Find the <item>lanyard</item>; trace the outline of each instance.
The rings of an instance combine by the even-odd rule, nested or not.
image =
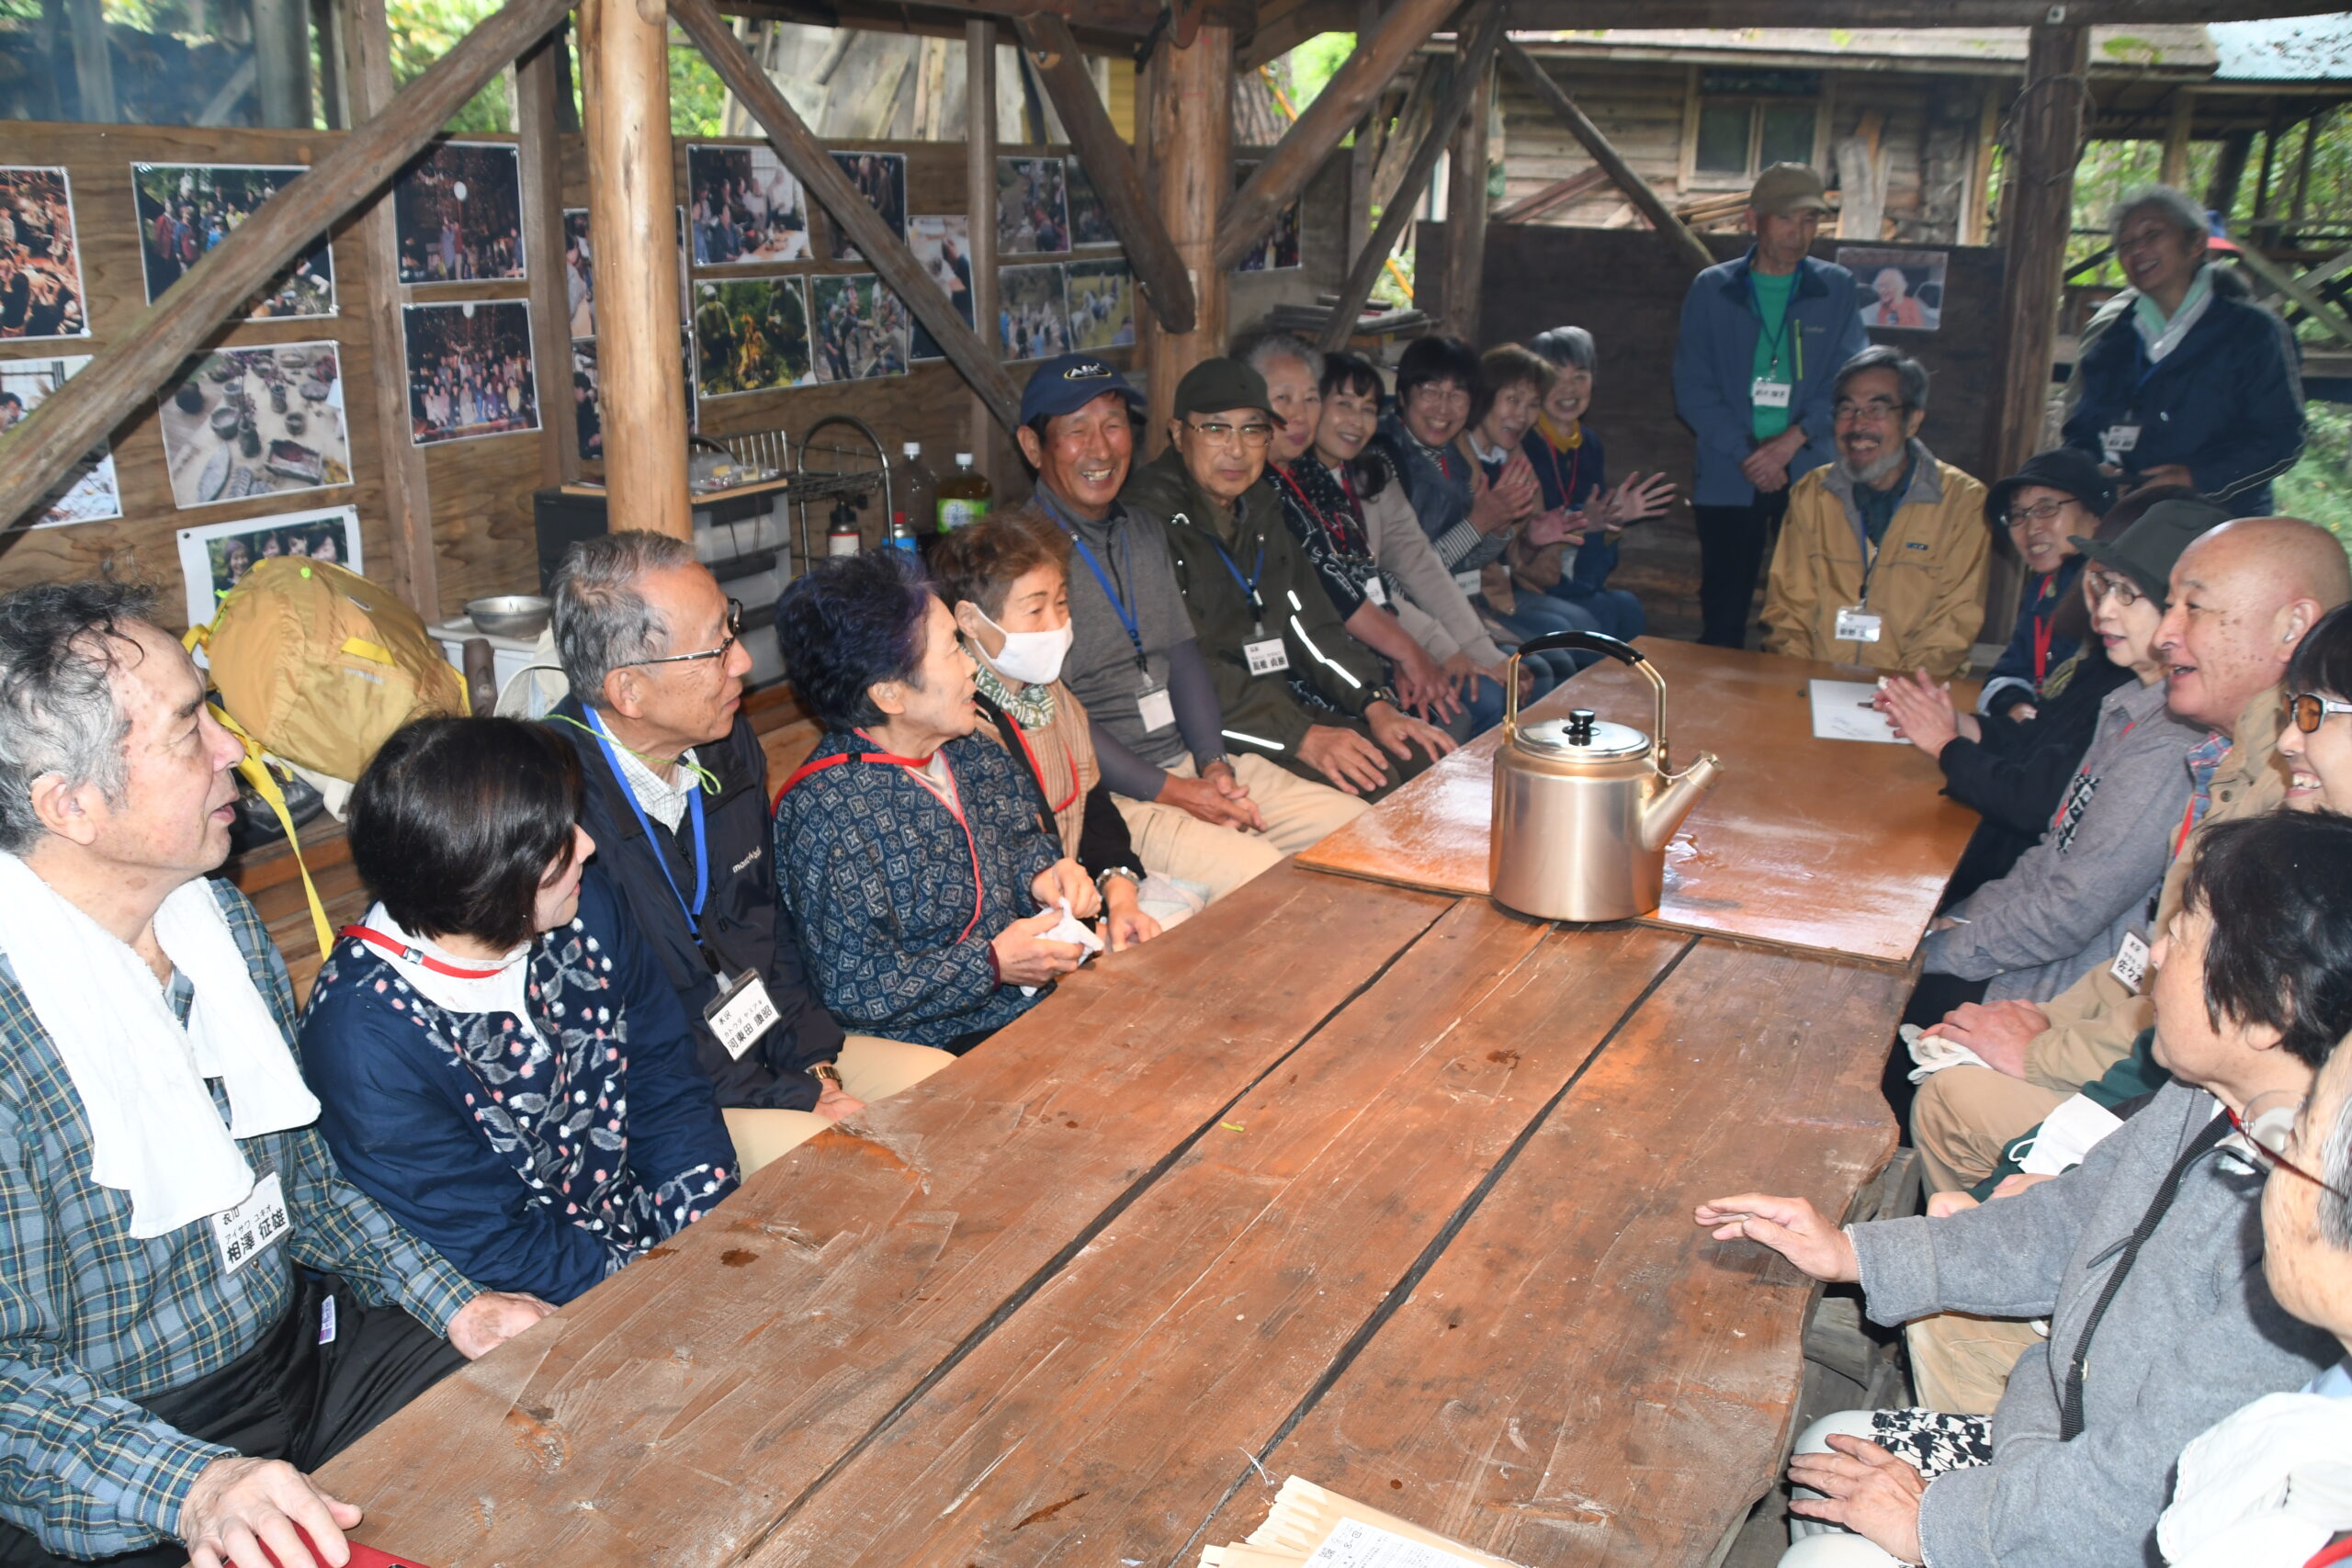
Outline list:
[[[832,767],[854,762],[895,766],[910,770],[913,776],[928,767],[929,759],[914,759],[884,751],[859,753],[838,753],[803,764],[777,790],[775,802],[779,806],[786,794],[808,776]],[[981,873],[975,839],[964,810],[923,784],[923,793],[938,802],[956,822],[966,837],[974,887],[973,913],[956,942],[967,939],[981,919],[983,905]],[[952,782],[952,762],[945,764]]]
[[[1023,726],[1007,711],[1003,716],[1018,740],[1028,762],[1031,773],[1039,784],[1041,801],[1044,797],[1045,777],[1042,767]],[[1073,748],[1065,739],[1066,761],[1071,775],[1069,791],[1060,802],[1048,804],[1048,813],[1057,818],[1079,797],[1079,770]]]
[[[1770,355],[1770,374],[1780,369],[1782,357],[1782,346],[1789,342],[1791,332],[1790,317],[1792,313],[1795,291],[1792,284],[1789,299],[1784,304],[1778,331],[1766,330],[1763,308],[1751,269],[1747,279],[1751,299],[1759,325],[1759,333],[1765,334],[1765,344]],[[1800,356],[1795,370],[1797,378],[1802,378],[1803,371]],[[1801,356],[1801,337],[1795,344]]]
[[[1258,589],[1264,565],[1264,541],[1261,534],[1251,574],[1245,580],[1232,557],[1222,543],[1210,535],[1210,541],[1235,581],[1250,603],[1256,614],[1259,635],[1262,635],[1263,605]]]
[[[702,789],[687,791],[687,813],[692,824],[695,882],[694,900],[689,904],[672,872],[649,819],[627,777],[612,741],[595,710],[588,709],[589,716],[595,721],[592,732],[605,758],[623,797],[654,851],[654,858],[684,916],[691,937],[701,946],[699,919],[706,905],[708,888],[708,869]]]
[[[339,928],[340,936],[361,941],[436,974],[465,980],[483,980],[492,978],[502,973],[504,966],[483,969],[463,968],[433,957],[418,948],[402,943],[385,933],[371,928],[354,924]]]
[[[1035,496],[1069,537],[1075,550],[1092,573],[1133,646],[1136,668],[1145,674],[1146,685],[1149,685],[1148,660],[1140,634],[1138,616],[1126,604],[1114,581],[1114,576],[1132,580],[1132,534],[1120,534],[1121,570],[1115,574],[1106,572],[1073,521],[1066,516],[1041,485]]]
[[[1576,490],[1580,481],[1580,472],[1582,444],[1577,445],[1566,478],[1562,479],[1557,450],[1540,430],[1536,434],[1536,442],[1545,453],[1561,499],[1560,505],[1563,510],[1577,510]]]
[[[2054,629],[2054,604],[2046,615],[2038,604],[2032,622],[2033,670],[2037,689],[2046,674]],[[2057,573],[2052,572],[2044,576],[2041,598],[2050,598],[2050,587],[2055,582]]]
[[[1295,478],[1279,465],[1272,470],[1295,496],[1306,512],[1340,548],[1352,550],[1358,547],[1344,527],[1331,519],[1309,498]],[[1355,501],[1351,489],[1341,479],[1351,503]]]

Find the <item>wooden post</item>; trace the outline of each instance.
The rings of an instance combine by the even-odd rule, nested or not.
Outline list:
[[[2173,91],[2159,176],[2160,184],[2178,189],[2185,187],[2188,177],[2190,145],[2197,94],[2192,86],[2181,85]]]
[[[2288,220],[2290,227],[2300,224],[2305,214],[2307,194],[2313,159],[2315,141],[2329,110],[2324,107],[2315,109],[2304,119],[2302,139],[2299,150],[2291,190]]]
[[[2219,213],[2225,228],[2234,228],[2233,210],[2252,147],[2253,131],[2234,130],[2222,137],[2221,150],[2203,197],[2204,206],[2211,211]]]
[[[1488,133],[1494,86],[1494,68],[1491,62],[1476,73],[1471,98],[1453,137],[1448,192],[1444,277],[1445,331],[1472,344],[1480,341],[1479,310],[1487,212]]]
[[[1991,476],[2009,474],[2039,447],[2051,392],[2051,372],[2064,254],[2071,226],[2074,181],[2086,103],[2087,28],[2038,25],[2030,28],[2025,87],[2012,114],[2013,140],[2005,173],[2002,295],[1996,317],[2000,336],[1987,451]],[[2016,565],[2007,555],[1996,555],[1988,592],[1984,640],[1999,642],[2007,637],[2018,587]]]
[[[1567,129],[1653,227],[1677,243],[1700,270],[1715,265],[1715,257],[1704,243],[1679,219],[1535,58],[1517,43],[1506,39],[1500,47],[1501,57]]]
[[[1349,195],[1343,254],[1351,258],[1369,236],[1373,183],[1385,130],[1384,109],[1388,101],[1388,88],[1385,85],[1357,125],[1351,153]],[[1376,30],[1381,12],[1379,0],[1359,0],[1359,36],[1368,35]]]
[[[1222,25],[1202,25],[1189,47],[1165,40],[1155,56],[1150,108],[1156,189],[1163,223],[1191,274],[1196,304],[1194,329],[1185,333],[1170,333],[1152,321],[1145,333],[1149,349],[1147,452],[1154,455],[1166,444],[1165,423],[1177,384],[1193,365],[1226,352],[1226,270],[1216,258],[1218,218],[1231,174],[1230,146],[1232,64],[1232,28]]]
[[[1979,135],[1973,149],[1963,206],[1959,217],[1958,243],[1965,247],[1987,243],[1990,222],[1990,178],[1994,154],[1998,141],[2004,91],[1996,87],[1986,87],[1981,94]]]
[[[691,540],[692,524],[687,480],[687,434],[680,375],[673,165],[670,120],[667,21],[662,0],[582,0],[581,31],[590,184],[592,251],[596,262],[598,375],[603,403],[607,513],[612,527],[644,529]]]
[[[261,124],[272,127],[309,128],[312,122],[307,6],[299,0],[251,0],[251,23]]]
[[[514,74],[521,181],[523,243],[530,266],[533,351],[541,416],[538,446],[543,486],[578,480],[581,471],[577,423],[572,412],[571,332],[562,215],[561,163],[557,102],[563,80],[559,59],[564,49],[563,32],[559,28],[517,62]]]
[[[100,0],[65,0],[79,102],[79,116],[85,122],[113,122],[118,117],[110,55]]]
[[[1003,350],[999,333],[996,247],[997,65],[996,26],[989,18],[975,18],[965,23],[967,198],[974,327],[988,355],[1001,363]],[[977,461],[993,480],[1011,477],[999,474],[997,427],[987,401],[976,391],[971,394],[967,439]],[[935,520],[925,520],[918,529],[935,525]]]

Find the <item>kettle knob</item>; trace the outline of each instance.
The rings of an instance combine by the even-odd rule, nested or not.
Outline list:
[[[1579,746],[1589,745],[1593,739],[1594,728],[1598,716],[1595,710],[1578,708],[1571,711],[1566,737],[1569,743]]]

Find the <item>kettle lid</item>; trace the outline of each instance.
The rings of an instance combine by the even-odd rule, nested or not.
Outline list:
[[[1568,716],[1520,727],[1516,743],[1533,750],[1588,761],[1603,761],[1636,757],[1649,751],[1651,738],[1628,725],[1600,719],[1592,709],[1574,709]]]

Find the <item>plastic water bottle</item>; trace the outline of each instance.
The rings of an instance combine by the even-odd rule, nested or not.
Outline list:
[[[938,483],[938,531],[943,534],[980,522],[989,514],[993,490],[987,477],[975,469],[971,453],[957,453],[956,472]]]
[[[896,505],[911,520],[919,520],[927,525],[933,523],[937,514],[938,478],[922,460],[921,443],[908,442],[902,446],[902,459],[893,478]]]

